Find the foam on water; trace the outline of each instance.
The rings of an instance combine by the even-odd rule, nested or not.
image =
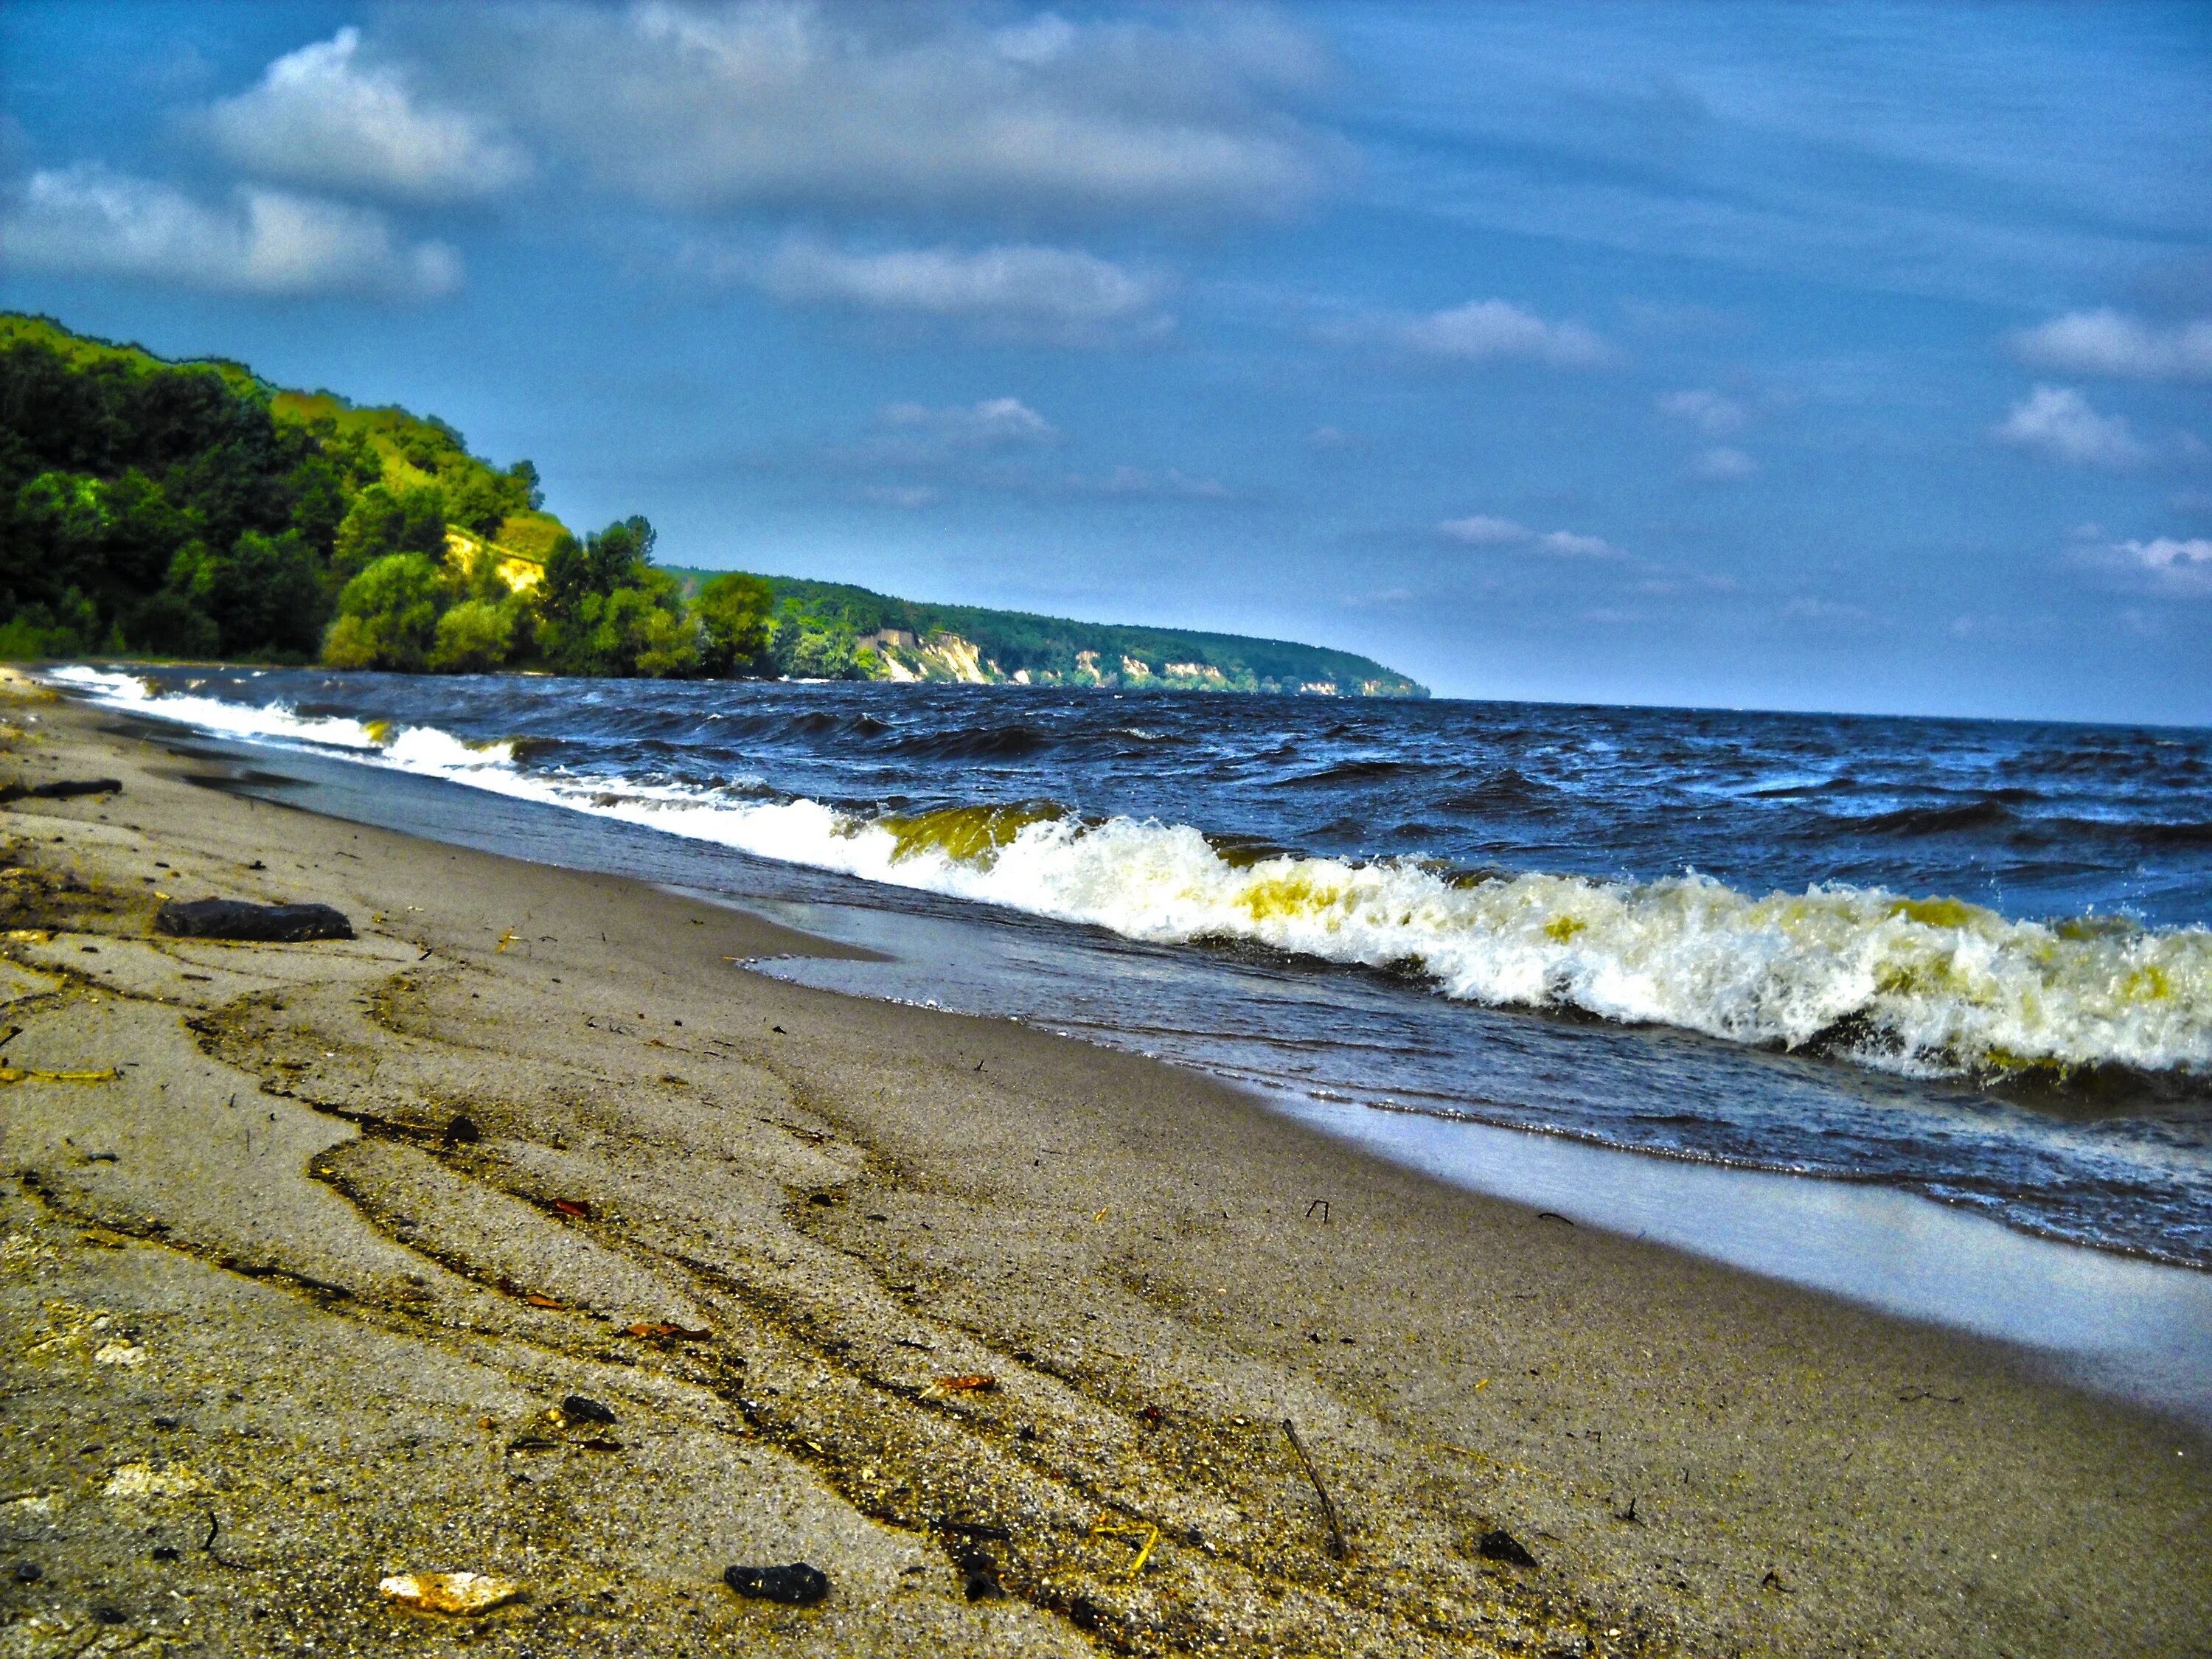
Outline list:
[[[2212,1070],[2212,931],[2147,928],[2104,919],[2057,924],[2008,919],[1980,906],[1837,883],[1757,897],[1692,873],[1644,883],[1532,872],[1470,880],[1415,862],[1224,854],[1194,827],[1124,817],[1088,821],[1048,808],[961,807],[909,817],[860,816],[808,799],[743,799],[709,789],[529,769],[507,744],[471,744],[429,726],[397,727],[153,690],[131,676],[67,667],[52,676],[106,704],[232,736],[334,748],[365,762],[641,825],[769,858],[1106,928],[1145,941],[1236,940],[1335,962],[1412,971],[1447,996],[1496,1006],[1576,1009],[1613,1021],[1670,1025],[1740,1043],[1832,1053],[1881,1070],[1928,1076],[2117,1067],[2200,1078]]]

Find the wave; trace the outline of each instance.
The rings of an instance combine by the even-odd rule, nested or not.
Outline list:
[[[1486,1004],[1572,1011],[1625,1023],[1672,1026],[1743,1044],[1826,1053],[1893,1073],[1994,1077],[2125,1070],[2200,1077],[2212,1069],[2212,930],[2150,930],[2106,916],[2056,923],[2011,921],[1980,906],[1837,883],[1754,897],[1694,873],[1644,883],[1537,873],[1456,874],[1410,860],[1364,863],[1219,844],[1191,826],[1123,817],[1086,820],[1048,802],[866,816],[806,799],[734,799],[722,790],[526,769],[507,743],[470,744],[432,726],[400,727],[183,695],[158,696],[131,676],[70,667],[50,676],[109,705],[240,738],[336,748],[365,762],[656,829],[767,858],[1024,911],[1155,942],[1231,941],[1329,961],[1417,973],[1445,996]]]

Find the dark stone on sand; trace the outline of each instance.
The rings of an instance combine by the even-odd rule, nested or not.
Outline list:
[[[112,1606],[102,1605],[93,1608],[91,1616],[95,1623],[104,1626],[119,1626],[127,1622],[127,1615],[120,1610]]]
[[[35,1561],[19,1561],[13,1570],[12,1576],[15,1582],[27,1584],[39,1582],[43,1577],[43,1570]]]
[[[443,1135],[444,1143],[450,1146],[473,1145],[481,1140],[481,1131],[472,1119],[465,1115],[458,1115],[448,1122]]]
[[[168,1546],[159,1546],[153,1549],[151,1555],[152,1559],[157,1562],[174,1562],[179,1559],[179,1553],[175,1547]]]
[[[805,1562],[780,1565],[753,1566],[732,1565],[724,1572],[725,1583],[738,1595],[796,1606],[813,1605],[823,1600],[830,1591],[830,1582],[825,1574]]]
[[[953,1560],[963,1574],[963,1590],[967,1600],[972,1602],[987,1599],[1005,1599],[1006,1593],[1000,1582],[997,1564],[988,1553],[977,1549],[968,1549],[957,1552]]]
[[[194,901],[165,902],[155,915],[155,930],[175,936],[249,942],[299,942],[325,939],[350,939],[356,936],[346,915],[331,906],[317,903],[270,905],[211,897]]]
[[[1493,1528],[1482,1534],[1476,1540],[1477,1553],[1484,1559],[1521,1567],[1534,1567],[1539,1565],[1533,1554],[1510,1533],[1502,1528]]]
[[[614,1413],[605,1404],[580,1395],[572,1395],[562,1399],[560,1403],[560,1409],[564,1418],[572,1422],[592,1422],[612,1425],[617,1420]]]
[[[62,780],[27,786],[17,781],[0,785],[0,804],[22,799],[66,799],[87,795],[119,793],[123,786],[118,779],[101,778],[78,780]]]

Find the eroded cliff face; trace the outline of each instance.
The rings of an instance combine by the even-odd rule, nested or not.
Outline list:
[[[1204,660],[1171,660],[1155,665],[1125,652],[1112,659],[1097,651],[1080,651],[1071,671],[1005,669],[976,642],[953,632],[941,631],[912,642],[875,636],[860,641],[875,665],[874,678],[893,683],[1010,684],[1110,689],[1154,689],[1236,692],[1288,691],[1307,695],[1383,696],[1404,695],[1395,684],[1371,678],[1348,690],[1334,680],[1286,682],[1261,681],[1248,672],[1231,672]]]

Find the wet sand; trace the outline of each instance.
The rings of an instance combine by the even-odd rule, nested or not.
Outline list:
[[[192,780],[207,768],[18,685],[0,703],[0,778],[116,777],[118,794],[17,801],[0,812],[3,1031],[0,1097],[0,1652],[504,1653],[2195,1654],[2212,1628],[2212,1449],[2197,1431],[2047,1379],[2015,1354],[1449,1188],[1364,1156],[1198,1076],[1013,1026],[852,1000],[745,973],[745,957],[829,948],[749,917],[627,881],[501,860],[234,797]],[[332,902],[360,931],[352,942],[235,946],[153,936],[157,895]],[[387,1573],[468,1569],[518,1579],[523,1597],[465,1621],[403,1612],[376,1590]],[[726,1565],[805,1560],[829,1573],[830,1595],[811,1609],[738,1600],[720,1583]],[[1352,1547],[1344,1560],[1283,1419],[1293,1420]],[[555,1413],[569,1395],[610,1407],[611,1425]]]

